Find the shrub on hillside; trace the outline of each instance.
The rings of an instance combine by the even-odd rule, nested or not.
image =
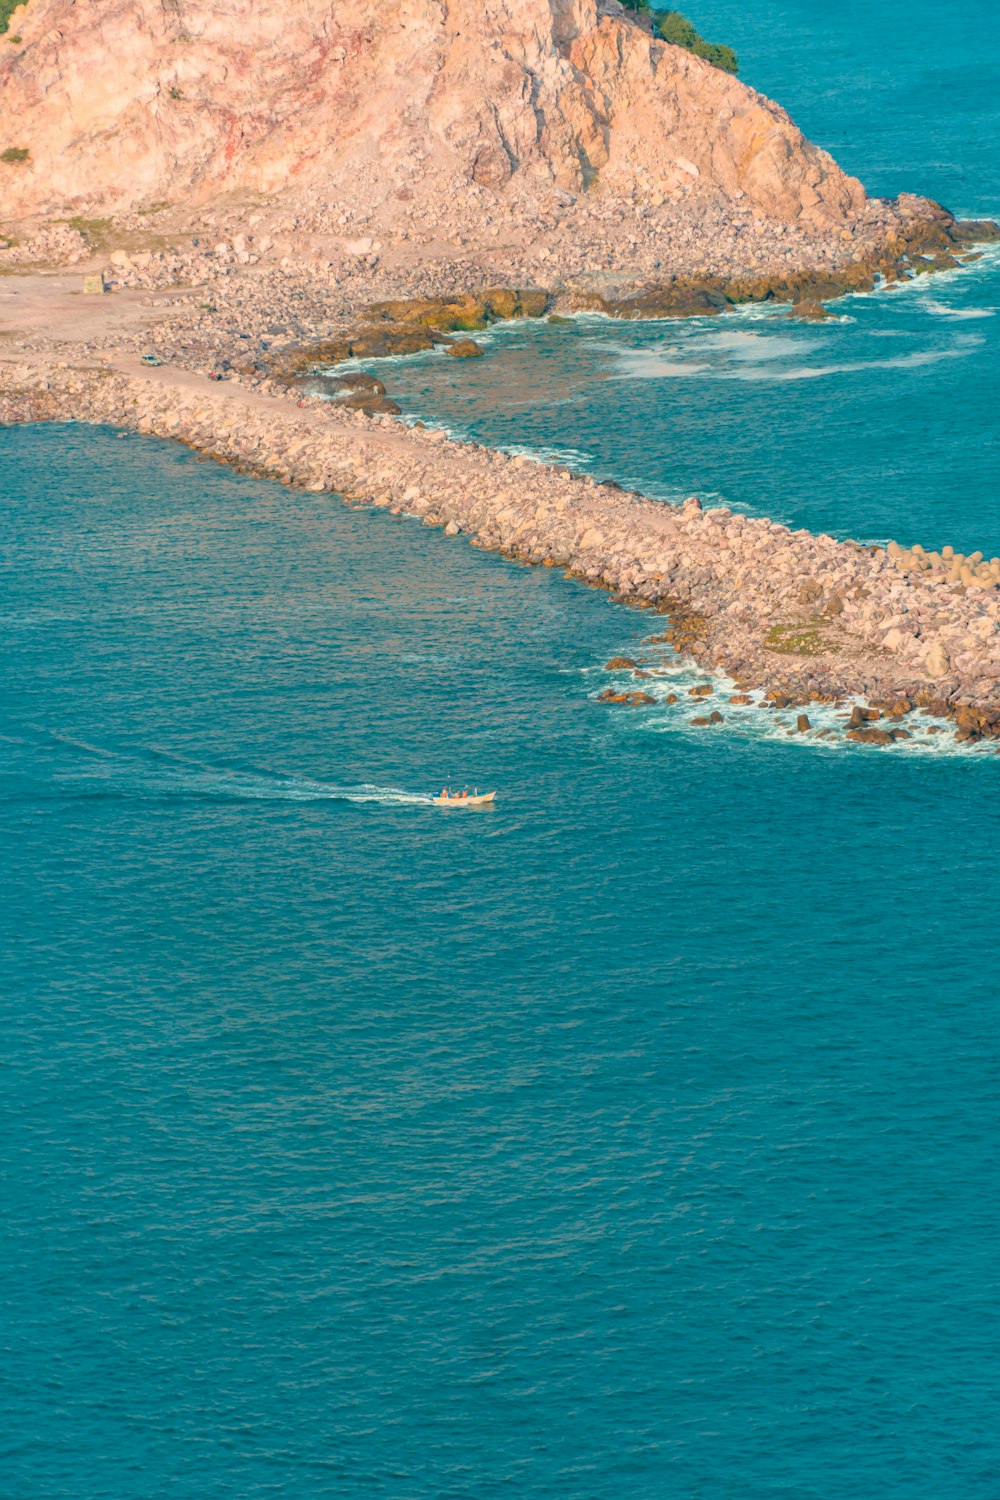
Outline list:
[[[724,71],[733,74],[738,73],[738,58],[734,50],[726,45],[709,43],[702,38],[689,20],[676,10],[656,14],[654,23],[656,31],[667,42],[684,48]]]
[[[25,3],[25,0],[0,0],[0,34],[7,33],[10,19],[18,5]]]
[[[657,9],[647,0],[620,0],[624,7],[635,13],[651,16],[654,32],[667,42],[690,51],[721,70],[735,75],[738,71],[738,58],[734,50],[726,45],[709,43],[699,34],[693,24],[680,12],[672,10],[663,11]]]

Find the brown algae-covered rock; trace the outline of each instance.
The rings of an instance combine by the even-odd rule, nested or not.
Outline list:
[[[483,357],[485,351],[473,339],[461,339],[450,345],[447,350],[448,357],[458,359],[477,359]]]

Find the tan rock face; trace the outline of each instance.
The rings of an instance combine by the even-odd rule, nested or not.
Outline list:
[[[441,192],[455,177],[501,191],[513,181],[628,192],[656,202],[698,194],[746,201],[773,218],[823,227],[862,208],[864,191],[822,151],[806,142],[782,110],[737,80],[646,34],[630,20],[602,14],[594,0],[315,0],[284,0],[280,6],[230,0],[32,0],[17,15],[22,45],[0,52],[0,153],[11,147],[29,150],[28,160],[0,165],[0,210],[7,218],[62,209],[93,213],[182,198],[197,203],[224,191],[283,193],[302,186],[372,204]]]

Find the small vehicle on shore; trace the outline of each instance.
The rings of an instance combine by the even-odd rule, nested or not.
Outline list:
[[[480,794],[477,788],[472,794],[466,790],[459,792],[449,792],[446,787],[440,795],[432,799],[434,805],[440,806],[455,807],[485,806],[494,803],[496,791]]]
[[[146,366],[153,367],[159,367],[165,362],[153,353],[147,353],[140,356],[140,363]]]

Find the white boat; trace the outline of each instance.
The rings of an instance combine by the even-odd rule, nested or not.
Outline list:
[[[440,806],[455,807],[486,806],[493,803],[496,796],[496,791],[482,794],[477,793],[464,795],[454,794],[447,796],[439,796],[432,799],[434,805]]]

